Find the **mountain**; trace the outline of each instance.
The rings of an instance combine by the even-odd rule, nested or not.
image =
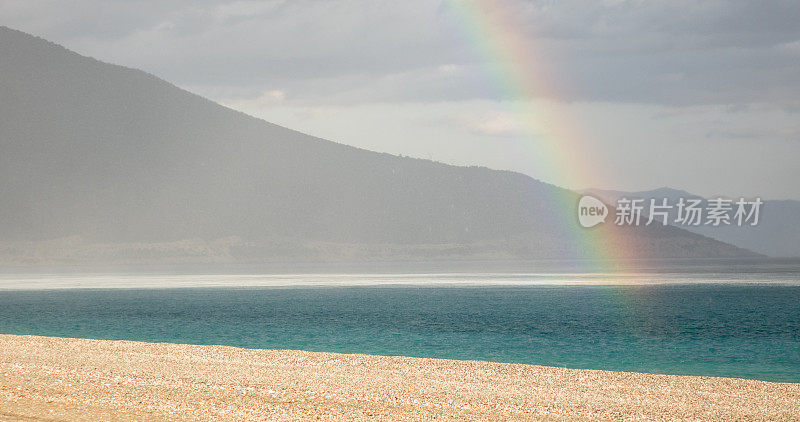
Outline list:
[[[649,198],[661,199],[666,198],[670,204],[676,203],[680,198],[689,199],[702,199],[701,197],[682,190],[666,187],[643,191],[637,191],[633,192],[614,190],[590,189],[583,190],[580,193],[594,196],[607,202],[613,204],[620,198],[639,199],[648,198],[645,202],[649,204]]]
[[[674,208],[670,213],[669,223],[693,232],[772,257],[800,257],[800,224],[796,221],[800,216],[800,201],[792,200],[764,200],[760,208],[758,225],[752,226],[746,223],[741,226],[736,224],[715,226],[711,225],[680,225],[675,222],[677,212]],[[648,213],[650,200],[655,199],[658,204],[664,198],[668,198],[668,204],[676,204],[679,199],[700,199],[702,208],[708,206],[708,199],[688,192],[664,187],[648,191],[631,192],[591,189],[583,192],[592,195],[610,204],[615,204],[619,198],[644,199],[644,213]],[[739,198],[727,198],[736,202]]]
[[[718,256],[749,256],[747,251],[672,227],[630,228],[606,225],[590,231],[579,228],[574,214],[567,219],[551,198],[578,195],[518,173],[475,167],[462,167],[368,151],[316,138],[228,109],[141,71],[104,63],[75,53],[48,41],[5,27],[0,29],[0,262],[13,263],[110,261],[133,262],[168,261],[363,260],[452,257],[517,258],[582,257],[590,235],[609,240],[603,247],[611,253],[635,250],[650,257]]]

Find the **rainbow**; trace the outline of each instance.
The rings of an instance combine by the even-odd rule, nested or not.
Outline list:
[[[520,116],[517,123],[527,139],[526,147],[535,163],[549,182],[565,188],[555,190],[552,201],[562,224],[564,235],[572,237],[579,249],[577,253],[590,267],[599,271],[609,271],[615,269],[622,258],[634,258],[639,248],[632,244],[632,238],[619,236],[618,231],[610,227],[587,230],[576,224],[576,195],[567,189],[590,186],[592,178],[599,171],[595,157],[599,157],[585,141],[587,137],[569,117],[540,105],[536,98],[558,98],[556,79],[549,72],[547,61],[529,38],[525,36],[525,29],[509,0],[446,0],[445,5],[468,41],[491,70],[487,73],[499,96],[515,116]],[[613,216],[609,216],[606,226],[613,222]]]

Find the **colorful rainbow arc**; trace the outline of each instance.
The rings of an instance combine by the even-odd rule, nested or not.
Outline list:
[[[547,62],[530,39],[511,4],[506,0],[446,0],[446,4],[471,45],[475,47],[482,60],[490,65],[492,72],[487,72],[501,97],[511,100],[506,102],[515,116],[521,116],[517,122],[527,138],[526,145],[542,174],[551,181],[568,188],[585,187],[590,179],[586,176],[598,172],[597,163],[590,158],[597,157],[583,140],[587,139],[578,125],[556,112],[537,105],[536,98],[559,98],[554,79],[548,73]],[[577,254],[598,271],[610,271],[623,258],[637,257],[637,248],[629,238],[616,235],[616,230],[586,230],[576,224],[577,200],[574,192],[556,189],[551,200],[556,208],[566,235],[578,246]]]

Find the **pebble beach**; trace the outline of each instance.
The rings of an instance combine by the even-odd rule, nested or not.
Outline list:
[[[228,347],[7,335],[0,335],[0,420],[124,421],[129,420],[392,420],[800,420],[800,384],[711,377],[660,375],[560,368],[518,364],[279,350],[259,350]]]

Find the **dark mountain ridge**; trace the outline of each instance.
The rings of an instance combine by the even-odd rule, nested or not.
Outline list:
[[[374,250],[375,245],[428,245],[473,245],[454,254],[471,255],[476,248],[502,257],[581,257],[586,240],[565,234],[581,231],[574,216],[565,219],[550,199],[557,195],[577,195],[518,173],[475,167],[461,167],[363,150],[302,134],[240,113],[188,92],[144,72],[86,58],[53,43],[0,26],[0,242],[38,242],[78,236],[85,242],[96,244],[163,244],[190,239],[212,240],[233,237],[249,248],[249,259],[271,259],[275,239],[291,239],[297,245],[315,242]],[[595,231],[613,231],[621,238],[644,245],[638,250],[653,256],[747,256],[749,252],[675,228],[618,228],[607,225]],[[608,250],[629,250],[609,243]]]

